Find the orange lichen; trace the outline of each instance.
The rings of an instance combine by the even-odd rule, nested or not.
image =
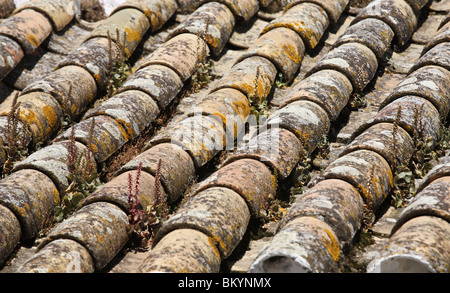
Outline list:
[[[139,43],[142,37],[142,33],[140,30],[136,30],[131,28],[125,28],[126,36],[126,41],[135,43],[133,42]]]
[[[58,190],[55,188],[53,188],[53,197],[55,205],[55,206],[59,206],[60,202],[60,196]]]
[[[215,48],[219,47],[217,40],[214,38],[210,36],[212,35],[206,34],[205,36],[205,40],[211,47]]]
[[[20,114],[20,115],[25,121],[30,122],[36,121],[36,116],[34,112],[28,109],[21,109]]]
[[[75,114],[75,113],[77,109],[76,105],[72,105],[71,107],[71,111],[72,115]]]
[[[104,238],[100,235],[97,234],[96,236],[97,240],[99,243],[103,243],[104,242]]]
[[[52,107],[51,107],[47,105],[43,107],[43,112],[48,122],[51,127],[54,127],[58,120],[58,118],[55,112]]]
[[[98,149],[96,145],[95,144],[91,144],[90,146],[92,151],[95,153],[99,152],[98,151]]]
[[[247,117],[250,113],[250,107],[247,99],[244,101],[233,101],[232,104],[233,107],[236,112],[241,115],[245,117]]]
[[[122,125],[124,126],[124,132],[126,132],[126,134],[125,136],[127,139],[132,137],[134,136],[134,132],[131,124],[127,122],[122,119],[117,119],[116,121]]]
[[[297,64],[299,63],[302,58],[301,52],[298,52],[296,48],[294,46],[290,45],[285,45],[283,46],[282,47],[283,51],[289,59],[293,61]]]
[[[130,138],[130,137],[128,133],[127,132],[118,121],[114,120],[115,125],[117,126],[122,135],[125,139],[127,142]]]
[[[220,257],[220,253],[216,245],[216,240],[212,237],[208,237],[208,242],[213,250],[214,253],[218,259],[222,258]]]
[[[324,232],[328,235],[329,239],[322,239],[325,246],[332,257],[334,261],[338,262],[340,255],[340,250],[338,242],[332,232],[327,229],[324,229]]]
[[[358,185],[357,187],[361,192],[362,193],[364,198],[365,198],[367,202],[368,201],[372,202],[373,198],[369,191],[368,190],[368,189],[361,185]]]
[[[40,46],[40,42],[35,36],[31,34],[27,34],[26,37],[27,39],[33,46],[38,47]]]
[[[21,207],[16,207],[17,210],[20,216],[25,217],[26,217],[27,214],[25,209]]]
[[[97,82],[100,82],[100,75],[98,74],[93,74],[93,76]]]

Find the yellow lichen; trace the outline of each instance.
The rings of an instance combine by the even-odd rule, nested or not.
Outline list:
[[[27,34],[26,37],[29,42],[36,47],[39,47],[40,46],[40,42],[39,41],[35,36],[31,34]]]
[[[220,253],[216,245],[216,241],[212,237],[208,237],[208,241],[211,247],[212,248],[214,253],[219,260],[220,258]]]
[[[100,82],[100,75],[98,74],[93,74],[93,76],[97,82]]]
[[[50,127],[54,127],[58,120],[58,118],[55,112],[52,107],[51,107],[47,105],[43,107],[43,112],[50,126]]]
[[[302,58],[301,53],[299,54],[297,54],[297,51],[295,47],[291,45],[284,45],[286,46],[282,46],[284,52],[289,59],[293,61],[297,64],[299,63]]]
[[[129,134],[127,132],[122,126],[119,122],[115,121],[114,122],[118,128],[124,138],[128,141],[130,138]]]
[[[16,208],[18,212],[22,217],[26,217],[27,214],[25,209],[21,207],[16,207]]]
[[[104,241],[103,237],[102,236],[97,234],[96,236],[97,240],[99,243],[103,243]]]
[[[278,185],[278,179],[275,175],[271,175],[271,181],[273,189],[276,190]]]
[[[245,117],[247,117],[250,113],[250,108],[247,100],[244,101],[233,101],[232,104],[235,111],[239,114]]]
[[[53,197],[55,205],[55,206],[59,206],[60,202],[60,198],[58,190],[55,188],[53,188]]]
[[[357,188],[362,191],[363,196],[365,199],[370,201],[371,202],[373,198],[369,191],[368,190],[368,189],[361,185],[358,185]]]
[[[339,245],[337,240],[334,236],[332,232],[327,229],[324,229],[324,232],[328,235],[329,239],[323,239],[323,242],[331,256],[332,256],[333,260],[337,262],[338,261],[340,256],[340,252]]]
[[[89,145],[91,146],[91,150],[95,153],[99,152],[98,151],[98,149],[96,145],[94,144]]]
[[[123,130],[127,133],[126,134],[127,140],[135,135],[133,131],[132,126],[131,124],[127,122],[122,119],[117,119],[117,122],[126,127],[127,128]]]
[[[218,47],[218,43],[216,39],[212,37],[211,36],[210,34],[206,34],[205,37],[206,42],[211,46],[211,47],[216,48]]]

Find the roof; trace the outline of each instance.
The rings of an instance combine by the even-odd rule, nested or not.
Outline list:
[[[0,64],[0,120],[3,174],[0,184],[0,262],[5,272],[352,272],[448,272],[450,229],[447,116],[449,108],[449,3],[444,1],[405,0],[373,1],[324,0],[296,1],[250,0],[246,1],[144,0],[111,2],[34,0],[15,7],[14,1],[1,1],[0,46],[4,62]],[[356,244],[366,234],[375,244],[361,252]],[[139,236],[144,238],[144,248],[135,249]],[[162,210],[170,213],[160,220]]]

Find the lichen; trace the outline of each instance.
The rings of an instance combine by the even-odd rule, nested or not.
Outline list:
[[[324,229],[324,232],[327,234],[329,238],[327,239],[322,239],[322,240],[328,251],[332,257],[335,262],[338,262],[340,257],[340,250],[338,242],[332,232],[327,229]]]

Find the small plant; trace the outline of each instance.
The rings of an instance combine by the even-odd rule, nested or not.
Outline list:
[[[360,8],[362,8],[369,4],[369,3],[374,0],[350,0],[350,5],[353,6]]]
[[[256,69],[256,75],[254,85],[254,91],[248,95],[248,97],[250,104],[250,114],[255,116],[257,120],[258,123],[260,118],[260,117],[266,115],[268,110],[269,110],[269,103],[266,98],[267,97],[259,97],[258,94],[258,83],[261,77],[260,69],[260,65]]]
[[[3,167],[2,174],[2,178],[11,173],[14,163],[23,159],[27,155],[28,151],[26,144],[26,138],[24,126],[19,126],[19,111],[20,103],[21,102],[17,103],[19,93],[16,93],[13,99],[11,109],[7,117],[7,124],[5,136],[6,138],[6,145],[3,146],[6,152],[6,160]]]
[[[365,98],[365,96],[359,93],[353,93],[350,98],[349,103],[350,108],[354,110],[356,110],[364,108],[367,106],[367,101]]]
[[[138,239],[140,243],[145,242],[145,246],[146,246],[150,237],[150,232],[148,228],[148,218],[146,214],[139,207],[139,191],[140,179],[142,167],[142,161],[138,166],[136,173],[136,176],[133,190],[133,179],[131,174],[128,175],[128,201],[130,206],[129,211],[129,222],[132,228],[133,233]]]
[[[290,176],[292,178],[292,182],[291,193],[294,194],[298,194],[302,193],[306,185],[310,182],[311,178],[311,172],[312,168],[311,163],[311,159],[308,157],[304,157],[297,165],[293,171]]]
[[[67,130],[74,122],[70,113],[71,110],[66,107],[64,107],[62,108],[63,114],[61,118],[61,128],[59,133],[61,133]],[[67,96],[70,97],[72,96],[72,85],[69,85],[69,90],[68,88]]]
[[[329,157],[330,147],[330,142],[327,135],[325,134],[323,135],[322,135],[321,139],[318,143],[314,151],[315,158],[316,157],[323,159],[327,159]]]
[[[445,154],[445,150],[449,149],[450,131],[441,121],[440,126],[440,131],[438,139],[435,144],[431,137],[425,137],[422,124],[423,106],[419,109],[415,109],[414,121],[415,129],[413,139],[415,150],[412,156],[412,169],[416,177],[422,178],[430,171],[433,166],[432,161],[437,159]]]
[[[401,110],[402,110],[401,106],[398,106],[396,115],[395,119],[393,123],[392,138],[392,144],[391,148],[392,152],[392,156],[391,169],[394,174],[396,173],[398,165],[403,162],[398,162],[397,158],[398,154],[398,148],[399,148],[398,144],[397,135],[401,117]]]
[[[212,71],[214,67],[214,62],[211,60],[207,60],[209,61],[199,62],[197,66],[197,70],[193,75],[191,80],[192,84],[192,88],[193,92],[196,92],[203,88],[204,88],[209,84],[212,79]]]
[[[150,217],[149,225],[151,228],[153,235],[158,230],[164,220],[168,217],[168,213],[169,209],[166,201],[163,195],[161,183],[160,179],[161,171],[161,165],[162,161],[159,158],[157,169],[155,173],[155,183],[154,187],[155,193],[155,200],[154,204],[147,206],[146,212]]]
[[[197,92],[208,85],[212,79],[212,72],[214,67],[214,63],[209,57],[209,53],[205,51],[205,47],[202,43],[207,37],[207,33],[209,29],[209,23],[207,20],[205,28],[202,32],[197,32],[198,41],[196,50],[197,60],[196,69],[195,73],[191,76],[191,90],[190,88],[191,93]]]
[[[160,158],[155,175],[155,182],[154,186],[155,196],[155,202],[144,209],[139,208],[139,189],[140,181],[139,183],[142,167],[142,161],[138,166],[135,181],[133,186],[133,180],[131,174],[129,174],[128,183],[128,191],[129,195],[128,198],[130,206],[129,220],[134,236],[133,246],[138,246],[144,248],[149,244],[151,237],[153,237],[164,219],[168,218],[168,207],[163,195],[160,180],[161,164],[161,160]]]
[[[441,157],[445,155],[445,151],[449,149],[450,147],[450,127],[441,122],[440,127],[439,139],[436,143],[435,151],[436,157]]]
[[[397,113],[395,119],[393,123],[392,140],[392,153],[393,161],[391,164],[391,168],[393,175],[393,187],[391,193],[391,205],[397,208],[402,206],[406,203],[405,199],[409,198],[414,195],[415,189],[414,178],[414,174],[410,167],[411,165],[411,159],[405,162],[400,162],[397,158],[399,151],[399,147],[397,138],[401,115],[402,109],[400,105],[397,109]]]
[[[116,30],[116,37],[118,41],[117,43],[121,52],[113,52],[112,40],[108,31],[109,50],[108,48],[109,68],[106,89],[106,96],[107,98],[111,97],[114,93],[127,79],[131,73],[131,67],[126,56],[125,49],[122,44],[125,42],[126,37],[126,33],[124,31],[123,38],[123,42],[120,42],[120,34],[118,30]],[[113,62],[115,56],[119,56],[115,62]]]
[[[366,202],[363,206],[363,213],[361,223],[361,232],[367,236],[371,235],[372,231],[372,226],[374,222],[374,218],[375,218],[372,208],[372,203],[370,202]]]
[[[288,85],[288,83],[284,81],[284,77],[282,73],[280,71],[280,74],[279,72],[275,81],[275,86],[278,88],[286,88]]]
[[[265,9],[266,9],[271,13],[276,13],[282,11],[286,6],[288,4],[293,1],[285,0],[274,0],[276,1],[272,1]]]
[[[409,198],[414,195],[415,190],[415,186],[414,181],[415,181],[414,174],[408,166],[402,164],[402,165],[398,166],[394,175],[393,189],[391,193],[391,205],[397,208],[402,207],[406,204],[405,199]]]
[[[282,219],[287,212],[287,208],[289,204],[289,203],[276,199],[271,195],[270,195],[268,199],[268,208],[265,209],[266,216],[266,221],[269,221],[276,222]]]
[[[100,182],[95,165],[92,161],[92,151],[91,144],[95,122],[95,119],[92,119],[88,140],[88,145],[84,153],[79,153],[75,143],[75,126],[72,126],[71,133],[67,146],[68,153],[67,158],[69,174],[67,176],[69,181],[69,185],[64,192],[64,196],[62,198],[61,206],[55,208],[55,219],[58,223],[74,212],[79,206],[82,200],[94,191],[100,184]]]

